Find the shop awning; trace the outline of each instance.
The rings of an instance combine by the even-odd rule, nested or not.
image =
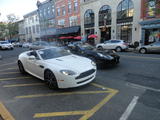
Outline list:
[[[139,24],[142,25],[147,25],[156,24],[160,24],[160,19],[156,19],[154,20],[145,20],[140,22]]]
[[[74,26],[72,27],[60,28],[56,30],[56,34],[59,35],[63,34],[76,33],[80,31],[80,26]]]

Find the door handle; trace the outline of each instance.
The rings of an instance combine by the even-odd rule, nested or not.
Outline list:
[[[43,65],[39,65],[40,68],[44,68],[44,66]]]

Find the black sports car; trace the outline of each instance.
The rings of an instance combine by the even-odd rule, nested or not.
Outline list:
[[[69,50],[74,54],[75,54],[89,58],[96,62],[97,66],[98,67],[102,67],[110,64],[114,65],[119,63],[120,56],[115,53],[111,50],[112,51],[98,51],[94,50],[91,46],[82,46],[76,45],[73,47],[74,46],[70,47],[69,46]]]

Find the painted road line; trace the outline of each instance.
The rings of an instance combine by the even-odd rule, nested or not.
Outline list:
[[[102,107],[108,102],[109,102],[110,99],[115,96],[118,92],[118,90],[113,90],[113,88],[111,92],[110,90],[110,94],[105,97],[102,101],[92,108],[89,112],[79,119],[80,120],[87,120],[92,116]]]
[[[110,91],[114,91],[114,89],[109,88],[96,83],[92,83],[90,84],[96,87],[100,88],[104,90],[106,90],[106,89]]]
[[[15,64],[17,62],[10,62],[12,63],[8,63],[0,65],[0,67],[8,65]]]
[[[83,115],[88,113],[90,111],[71,111],[67,112],[58,112],[44,113],[36,113],[34,116],[34,118],[38,118],[47,117],[54,117],[61,116],[74,115]]]
[[[0,79],[0,81],[12,80],[21,79],[28,79],[33,77],[15,77],[13,78],[4,78]]]
[[[1,101],[0,103],[0,116],[5,120],[15,120],[13,116],[12,116],[10,112],[9,114],[9,112],[6,108],[2,103]]]
[[[122,115],[120,119],[118,120],[127,120],[133,110],[136,105],[139,98],[138,96],[134,96],[134,97],[129,105],[126,110]]]
[[[19,87],[32,86],[37,86],[46,85],[43,83],[33,83],[29,84],[18,84],[6,85],[2,86],[5,87],[9,88],[12,87]]]
[[[89,110],[81,111],[77,111],[63,112],[59,112],[43,113],[36,113],[34,116],[34,118],[51,117],[64,116],[69,115],[73,115],[71,116],[76,115],[84,115],[78,120],[87,120],[92,116],[102,107],[113,97],[118,93],[118,90],[115,90],[110,88],[111,90],[112,91],[106,91],[107,94],[109,92],[109,96],[108,94],[104,99],[91,109]],[[97,84],[96,85],[103,88],[105,87]]]
[[[134,58],[138,58],[145,59],[149,59],[152,60],[150,59],[156,60],[160,60],[160,58],[150,57],[137,56],[131,56],[123,55],[119,55],[123,57]]]
[[[20,72],[3,72],[1,73],[0,74],[0,75],[4,75],[11,74],[20,74]]]
[[[40,94],[29,95],[19,96],[14,97],[20,99],[25,98],[32,98],[43,97],[56,96],[70,95],[84,94],[98,94],[102,93],[100,94],[106,93],[110,93],[110,91],[81,91],[77,92],[66,92],[60,93],[62,92],[56,93],[50,93],[46,94],[48,93]]]
[[[18,68],[12,67],[14,68],[9,68],[1,70],[0,71],[1,72],[9,70],[14,70]]]

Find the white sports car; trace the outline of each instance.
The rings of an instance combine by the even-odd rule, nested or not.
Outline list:
[[[55,48],[57,47],[53,48],[49,48],[37,50],[28,51],[20,54],[18,60],[18,65],[20,72],[24,73],[26,72],[38,78],[47,82],[50,88],[68,88],[81,86],[86,84],[90,82],[95,79],[97,69],[96,68],[96,64],[92,61],[90,59],[71,54],[70,52],[61,48]]]

